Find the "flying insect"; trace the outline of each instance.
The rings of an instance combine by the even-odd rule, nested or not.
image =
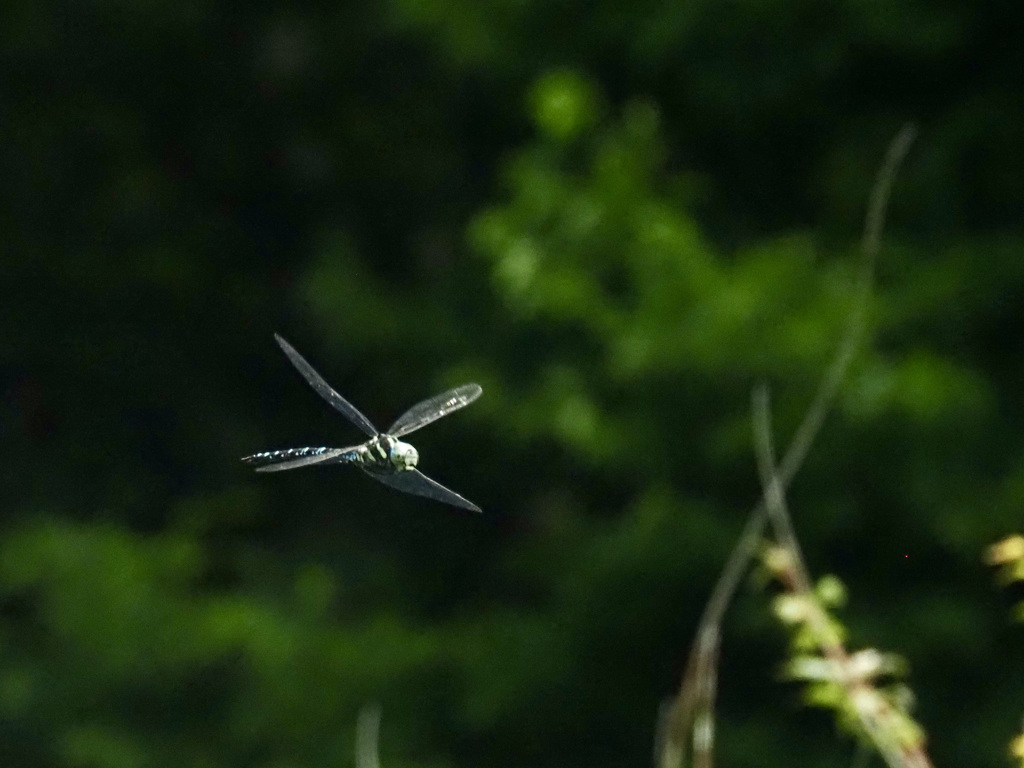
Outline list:
[[[333,389],[287,341],[275,333],[277,343],[301,375],[318,394],[371,439],[361,444],[342,448],[325,447],[305,447],[261,452],[241,459],[259,472],[274,472],[314,465],[353,464],[378,481],[393,488],[479,513],[481,508],[421,473],[416,467],[420,458],[417,450],[401,438],[475,401],[482,394],[482,388],[474,383],[459,386],[417,403],[400,416],[385,432],[381,432],[356,408]]]

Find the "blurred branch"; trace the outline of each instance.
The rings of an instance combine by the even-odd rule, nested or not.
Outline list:
[[[378,744],[379,740],[379,728],[383,710],[378,702],[362,707],[358,715],[356,733],[356,753],[355,758],[356,768],[380,768]]]
[[[662,719],[656,744],[656,765],[660,768],[681,768],[685,763],[687,738],[692,737],[694,768],[712,768],[715,679],[722,618],[732,600],[740,580],[756,551],[766,525],[766,508],[763,499],[752,512],[717,582],[700,621],[679,692]],[[783,458],[778,474],[779,485],[784,490],[800,468],[831,406],[864,333],[868,305],[890,192],[899,166],[905,157],[916,134],[916,128],[909,123],[899,131],[890,144],[870,195],[861,244],[862,262],[847,327],[832,363],[822,379],[815,397]]]

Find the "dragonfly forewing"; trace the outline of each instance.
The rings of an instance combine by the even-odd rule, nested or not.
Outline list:
[[[404,492],[429,498],[454,506],[462,508],[478,513],[483,512],[480,508],[468,500],[427,477],[415,469],[385,474],[364,470],[372,477],[382,483]]]
[[[340,412],[368,436],[373,437],[377,435],[378,431],[370,421],[356,408],[333,389],[291,345],[279,335],[275,334],[275,339],[283,351],[295,367],[315,391],[334,408]]]
[[[411,433],[456,410],[463,408],[477,399],[482,394],[482,388],[477,384],[471,383],[454,388],[416,404],[399,417],[386,433],[397,438]]]

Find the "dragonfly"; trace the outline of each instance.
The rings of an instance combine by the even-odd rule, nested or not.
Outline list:
[[[465,384],[419,402],[404,413],[384,432],[379,431],[368,418],[333,389],[285,339],[275,333],[276,341],[290,361],[314,391],[370,438],[362,444],[343,448],[322,447],[305,447],[261,452],[241,459],[259,472],[274,472],[314,465],[353,464],[378,481],[392,488],[479,513],[481,509],[468,500],[431,479],[416,469],[420,455],[413,446],[399,439],[475,401],[482,393],[482,388],[476,383]]]

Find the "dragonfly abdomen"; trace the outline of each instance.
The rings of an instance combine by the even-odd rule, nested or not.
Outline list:
[[[243,458],[242,461],[250,464],[259,465],[271,463],[275,463],[287,460],[320,455],[332,449],[329,447],[321,446],[319,447],[307,447],[268,451],[259,453],[249,456]]]

